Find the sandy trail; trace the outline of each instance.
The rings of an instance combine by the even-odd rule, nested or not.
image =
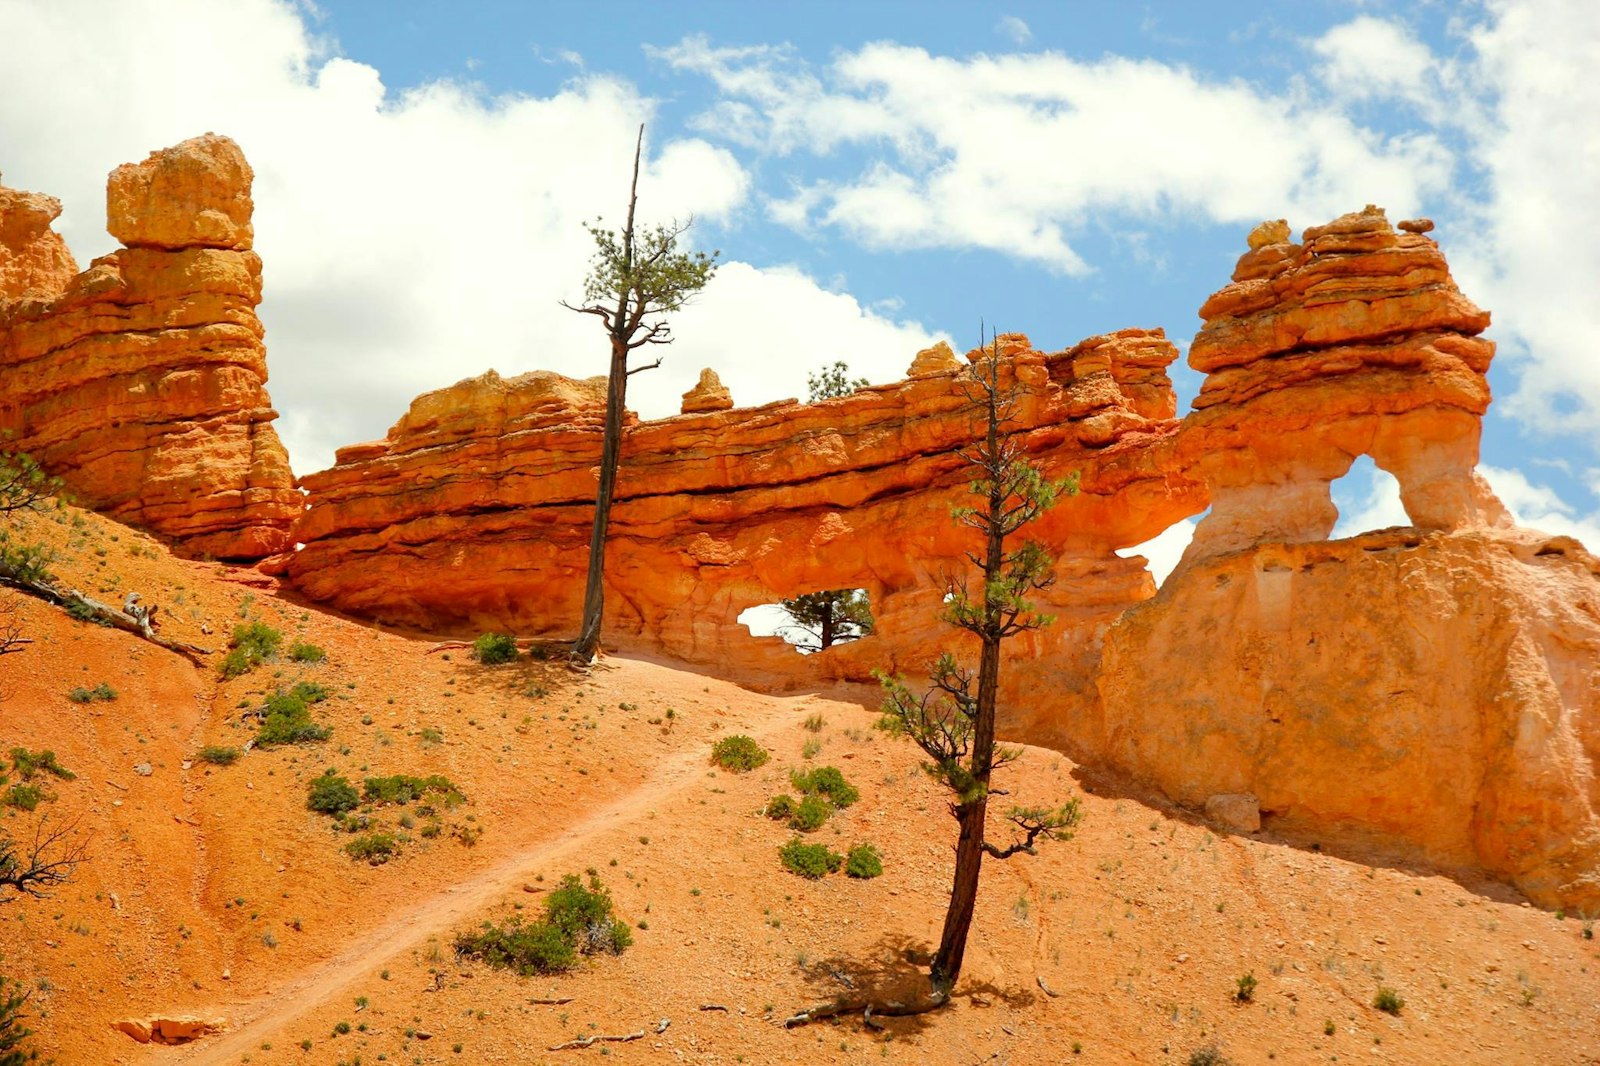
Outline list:
[[[667,757],[642,786],[621,796],[551,838],[512,856],[468,880],[454,884],[355,939],[339,954],[256,999],[217,1007],[213,1013],[228,1017],[231,1028],[218,1036],[202,1039],[177,1050],[170,1062],[188,1064],[238,1063],[240,1055],[257,1048],[265,1031],[293,1020],[303,1010],[312,1009],[334,997],[339,990],[369,970],[402,955],[443,930],[454,929],[527,881],[533,870],[547,866],[585,845],[591,836],[648,810],[705,775],[707,749],[698,745],[687,751]],[[776,716],[749,733],[762,740],[790,724],[786,717]]]

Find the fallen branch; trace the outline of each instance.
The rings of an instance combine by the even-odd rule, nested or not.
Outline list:
[[[614,1042],[618,1043],[635,1041],[645,1037],[646,1031],[642,1029],[636,1032],[625,1034],[598,1034],[573,1040],[549,1047],[548,1051],[558,1051],[579,1048],[586,1048],[601,1042]],[[670,1019],[662,1018],[657,1025],[653,1032],[660,1035],[670,1024]]]
[[[1042,975],[1036,975],[1036,979],[1039,986],[1050,998],[1058,998],[1060,994],[1056,992],[1047,985]]]
[[[873,1016],[900,1017],[928,1013],[945,1005],[949,1001],[946,993],[930,993],[926,998],[909,1004],[896,1001],[877,1003],[867,1000],[839,1000],[803,1010],[784,1019],[782,1024],[786,1029],[808,1024],[812,1022],[862,1011],[867,1026],[881,1029],[881,1024],[874,1023]]]
[[[722,1004],[708,1003],[700,1005],[698,1009],[703,1012],[712,1011],[728,1012],[729,1008]]]
[[[528,1002],[534,1005],[563,1005],[573,1001],[573,997],[569,996],[564,997],[546,998],[530,998]]]
[[[551,649],[569,647],[571,642],[536,638],[514,638],[515,645],[522,651],[529,651],[536,647]],[[459,650],[468,650],[473,648],[475,642],[459,640],[445,640],[434,643],[426,651],[426,655],[442,651]]]
[[[169,639],[154,633],[147,624],[117,608],[93,599],[76,590],[67,590],[47,581],[23,577],[0,568],[0,584],[13,588],[66,609],[75,606],[91,620],[99,621],[188,658],[197,665],[201,665],[201,656],[212,654],[212,650],[183,642]]]

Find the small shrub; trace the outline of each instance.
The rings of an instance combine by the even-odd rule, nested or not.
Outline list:
[[[290,647],[289,657],[292,661],[304,663],[315,663],[325,661],[326,653],[322,647],[304,642],[298,642]]]
[[[1255,990],[1258,984],[1252,973],[1247,973],[1236,980],[1236,987],[1235,998],[1237,1002],[1246,1003],[1253,1001]]]
[[[631,934],[625,924],[613,917],[611,897],[596,875],[591,875],[587,889],[576,875],[567,874],[546,900],[546,921],[555,928],[584,954],[605,953],[618,954],[632,943]]]
[[[518,915],[498,927],[486,922],[481,933],[459,935],[454,943],[458,955],[477,958],[497,968],[511,968],[523,976],[563,972],[575,966],[578,954],[619,954],[633,943],[627,924],[614,917],[611,897],[596,875],[591,874],[587,888],[576,875],[568,874],[547,897],[544,920],[530,923]]]
[[[869,879],[880,876],[883,871],[881,855],[872,843],[862,843],[852,847],[847,856],[845,871],[850,878]]]
[[[14,771],[25,781],[30,781],[41,771],[47,772],[62,780],[74,780],[77,775],[60,765],[53,750],[45,750],[34,752],[24,747],[12,748],[10,754]]]
[[[1232,1060],[1223,1055],[1215,1044],[1209,1044],[1191,1052],[1188,1059],[1188,1066],[1233,1066]]]
[[[513,635],[505,633],[484,633],[473,641],[472,656],[483,665],[496,665],[513,661],[517,656],[516,642]]]
[[[722,738],[712,748],[712,759],[718,766],[736,773],[748,772],[768,762],[769,755],[757,742],[748,736],[739,733]]]
[[[808,844],[800,836],[796,836],[780,849],[780,858],[784,866],[792,872],[809,879],[819,879],[827,873],[837,871],[844,862],[844,857],[820,844]]]
[[[15,783],[0,796],[0,802],[6,806],[29,812],[36,810],[39,804],[50,797],[41,786],[33,784]]]
[[[419,736],[420,743],[426,747],[437,745],[443,743],[443,734],[438,728],[425,727],[420,731]]]
[[[331,732],[329,728],[316,723],[310,718],[309,707],[328,698],[328,690],[322,686],[302,681],[287,692],[280,690],[267,697],[262,713],[263,721],[257,736],[257,743],[264,747],[276,744],[304,743],[326,740]]]
[[[118,697],[116,692],[108,683],[102,682],[93,688],[75,687],[68,694],[68,699],[74,703],[83,704],[99,701],[113,701]]]
[[[831,815],[832,807],[823,799],[816,795],[806,795],[794,809],[789,822],[791,828],[803,832],[811,832],[821,827]]]
[[[445,806],[452,807],[464,801],[464,793],[446,777],[439,775],[420,777],[405,775],[394,775],[386,777],[367,778],[364,783],[364,797],[368,802],[404,805],[431,793],[438,795]]]
[[[398,854],[400,849],[400,841],[393,833],[385,831],[374,831],[355,838],[345,845],[343,850],[354,859],[367,861],[372,866],[382,865]]]
[[[763,810],[765,817],[775,820],[782,821],[787,820],[794,815],[796,808],[794,799],[786,794],[780,794],[771,798]]]
[[[0,975],[0,1066],[18,1066],[37,1061],[37,1052],[28,1050],[25,1046],[33,1032],[22,1024],[26,1016],[22,1012],[27,996],[20,985]]]
[[[546,975],[566,972],[576,966],[577,956],[574,948],[560,930],[545,922],[527,922],[518,914],[498,927],[485,922],[481,933],[458,935],[454,943],[455,952],[460,956],[478,959],[496,969],[510,969],[522,976]]]
[[[227,746],[206,746],[199,751],[198,758],[202,761],[212,765],[223,766],[229,766],[236,762],[241,756],[241,752],[238,748]]]
[[[283,637],[282,632],[260,621],[235,626],[230,642],[231,652],[225,657],[222,667],[223,679],[230,679],[247,673],[274,656],[281,644]]]
[[[841,772],[836,767],[824,766],[801,772],[792,770],[790,777],[792,785],[803,794],[826,796],[836,807],[843,808],[850,806],[860,799],[859,791],[847,782]]]
[[[353,810],[359,805],[360,798],[356,790],[348,779],[328,771],[311,782],[308,793],[307,806],[312,811],[333,815],[341,815]]]
[[[1397,1016],[1401,1013],[1405,1002],[1402,996],[1394,989],[1388,986],[1380,986],[1374,996],[1372,1004],[1378,1010]]]
[[[822,714],[819,712],[812,714],[806,718],[803,724],[806,730],[813,733],[818,733],[825,727],[826,721]]]

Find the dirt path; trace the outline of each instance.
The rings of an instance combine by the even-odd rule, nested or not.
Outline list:
[[[454,884],[354,939],[340,954],[257,999],[228,1005],[211,1012],[229,1017],[230,1030],[183,1047],[168,1061],[184,1064],[237,1063],[240,1055],[258,1047],[262,1033],[294,1019],[299,1013],[331,999],[340,989],[375,967],[408,952],[442,930],[458,927],[528,880],[532,870],[546,867],[585,844],[593,834],[649,811],[667,797],[704,777],[707,760],[706,749],[698,744],[690,750],[668,757],[647,781],[554,836],[503,861],[468,880]],[[749,732],[761,740],[793,724],[782,715]]]

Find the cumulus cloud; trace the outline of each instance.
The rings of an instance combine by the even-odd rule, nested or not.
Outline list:
[[[1547,486],[1533,483],[1523,472],[1513,469],[1484,466],[1479,469],[1519,525],[1549,533],[1575,537],[1592,551],[1600,551],[1600,508],[1584,513]]]
[[[319,39],[298,6],[273,0],[20,4],[0,1],[0,24],[6,25],[0,76],[0,162],[8,184],[58,195],[67,206],[59,226],[82,263],[115,247],[104,231],[104,177],[114,166],[211,129],[238,140],[255,169],[257,247],[264,259],[271,391],[295,467],[303,472],[325,466],[338,445],[381,436],[416,394],[494,368],[507,375],[544,367],[583,377],[604,371],[604,343],[592,319],[559,308],[560,298],[577,298],[592,245],[580,222],[602,215],[615,219],[625,206],[634,134],[654,106],[626,81],[581,72],[550,97],[487,96],[477,87],[442,80],[394,92],[376,69],[338,55],[336,43]],[[789,268],[770,273],[730,261],[697,304],[674,320],[680,343],[666,350],[669,369],[637,377],[629,400],[646,418],[672,413],[702,365],[713,365],[749,404],[804,390],[804,367],[821,364],[799,335],[820,336],[808,315],[826,323],[836,346],[903,358],[930,341],[926,331],[872,314]],[[696,137],[648,143],[640,190],[642,217],[728,219],[746,205],[750,176],[728,150]],[[772,323],[806,320],[806,330],[774,331]]]
[[[710,78],[721,98],[699,121],[700,132],[766,153],[830,155],[846,147],[871,148],[871,161],[850,178],[812,182],[771,211],[788,224],[832,226],[871,248],[984,248],[1025,259],[1070,275],[1090,269],[1072,243],[1093,217],[1108,215],[1145,220],[1190,216],[1221,222],[1254,222],[1267,215],[1325,219],[1375,198],[1404,213],[1447,186],[1456,161],[1443,143],[1426,132],[1389,136],[1359,124],[1337,105],[1293,90],[1278,95],[1244,83],[1207,77],[1183,67],[1113,55],[1088,63],[1050,52],[956,59],[889,42],[872,43],[814,70],[785,47],[717,47],[703,37],[690,37],[656,53],[676,68]]]

